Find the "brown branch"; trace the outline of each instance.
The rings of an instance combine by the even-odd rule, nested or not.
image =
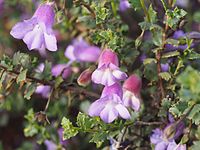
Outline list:
[[[146,126],[157,125],[162,125],[164,123],[162,122],[147,122],[141,121],[137,121],[136,120],[135,125],[142,125]]]
[[[83,6],[90,12],[92,17],[95,18],[96,16],[95,12],[93,10],[90,6],[91,5],[89,5],[83,1],[82,0],[74,2],[76,3]]]
[[[99,98],[100,96],[99,94],[92,92],[86,90],[86,89],[79,87],[75,87],[71,85],[64,83],[60,85],[59,88],[65,91],[67,90],[72,91],[75,93],[83,94],[88,97]],[[41,80],[31,76],[27,75],[26,77],[26,81],[29,82],[34,82],[44,85],[48,85],[52,87],[54,87],[55,83],[54,81],[49,81]],[[18,76],[20,73],[19,71],[13,70],[8,70],[8,68],[0,64],[0,68],[1,68],[7,72],[12,75]]]

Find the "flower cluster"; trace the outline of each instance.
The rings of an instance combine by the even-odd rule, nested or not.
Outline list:
[[[98,67],[92,74],[92,80],[94,83],[101,84],[105,86],[102,92],[100,99],[97,100],[93,103],[91,105],[88,112],[90,116],[100,116],[100,117],[103,121],[107,123],[111,123],[113,121],[119,116],[124,119],[130,119],[130,114],[127,108],[125,107],[130,107],[135,110],[138,111],[140,107],[140,97],[141,81],[137,76],[133,75],[128,78],[124,83],[123,88],[120,84],[120,81],[124,81],[127,77],[126,73],[122,72],[119,67],[119,61],[116,53],[109,49],[105,49],[101,54],[98,61]]]

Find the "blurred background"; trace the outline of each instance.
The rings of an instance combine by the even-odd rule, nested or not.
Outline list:
[[[52,124],[44,126],[33,121],[35,117],[41,117],[40,111],[44,109],[47,102],[47,99],[38,94],[34,94],[30,100],[25,100],[21,91],[18,86],[16,86],[6,94],[2,93],[0,96],[0,150],[11,150],[15,149],[20,150],[26,150],[35,149],[33,150],[47,149],[52,150],[57,145],[66,149],[81,150],[89,150],[96,149],[94,144],[88,142],[88,137],[80,134],[76,137],[66,141],[62,141],[60,131],[62,130],[60,124],[62,117],[67,116],[73,121],[79,110],[85,112],[89,105],[92,98],[89,98],[81,94],[72,94],[69,90],[62,95],[57,94],[50,104],[46,115],[51,123]],[[34,50],[30,51],[22,40],[14,39],[10,34],[10,30],[17,22],[31,18],[34,12],[41,2],[42,3],[45,1],[33,0],[0,0],[0,59],[5,55],[12,57],[14,53],[19,52],[27,53],[38,59],[36,66],[47,60],[53,64],[66,63],[69,61],[64,55],[65,49],[72,41],[74,39],[79,36],[83,37],[87,42],[98,46],[102,46],[100,40],[97,40],[97,35],[94,33],[99,31],[98,30],[107,28],[100,25],[96,25],[90,11],[88,11],[87,5],[92,7],[92,1],[88,0],[55,0],[56,5],[55,9],[56,13],[55,24],[54,28],[58,43],[58,52],[51,52],[47,51],[41,54],[38,50]],[[133,9],[129,12],[131,19],[126,17],[118,11],[119,0],[108,0],[107,2],[103,1],[106,8],[110,11],[110,15],[106,23],[108,24],[112,24],[115,32],[119,37],[123,37],[119,43],[119,39],[113,42],[108,43],[110,47],[116,42],[119,44],[116,51],[121,53],[121,62],[124,62],[128,71],[138,66],[137,59],[141,57],[144,52],[134,53],[136,59],[130,61],[128,58],[129,53],[123,52],[122,49],[127,49],[132,50],[134,46],[133,40],[141,33],[138,23],[142,20],[143,15],[141,11],[134,11]],[[189,12],[182,27],[180,27],[185,33],[195,31],[200,32],[200,0],[177,0],[176,5]],[[89,64],[84,64],[75,64],[72,66],[73,74],[68,78],[66,82],[73,84],[77,79],[83,68],[87,68]],[[159,0],[151,0],[152,4],[157,7],[158,17],[162,18],[164,13],[162,6]],[[115,2],[115,7],[111,7],[110,2]],[[101,93],[96,87],[92,87],[97,89],[96,92]]]

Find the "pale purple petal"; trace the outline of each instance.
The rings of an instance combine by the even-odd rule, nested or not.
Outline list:
[[[176,141],[171,141],[173,142],[169,142],[167,149],[168,150],[177,150],[178,146],[175,142]]]
[[[91,79],[94,83],[99,84],[101,84],[102,79],[104,72],[102,70],[98,69],[96,69],[92,74]]]
[[[57,145],[53,142],[49,140],[45,140],[44,143],[46,145],[46,149],[49,150],[57,150]]]
[[[139,97],[137,97],[131,92],[127,90],[124,90],[123,98],[123,102],[125,106],[130,107],[136,111],[139,111],[141,103]]]
[[[118,76],[117,77],[117,78],[113,75],[119,75],[119,73],[118,71],[117,71],[118,72],[114,74],[113,72],[114,72],[119,68],[112,64],[103,64],[103,65],[95,70],[92,75],[92,80],[94,83],[101,84],[106,86],[110,86],[117,82],[118,82],[124,79],[124,74],[123,75],[120,73],[121,76],[122,75],[123,77],[122,78]]]
[[[98,100],[97,100],[91,104],[89,108],[88,113],[90,116],[100,116],[101,111],[103,110],[108,101],[107,96],[106,98],[102,98]]]
[[[25,20],[22,22],[17,23],[12,29],[10,33],[14,38],[19,39],[23,39],[26,34],[30,31],[33,30],[34,26],[37,24],[37,20],[36,18],[32,18],[28,20]]]
[[[102,84],[106,86],[110,86],[117,82],[117,81],[113,75],[112,72],[113,71],[109,69],[105,69],[104,72],[102,69],[103,73],[101,83]]]
[[[125,11],[130,8],[130,2],[129,4],[128,0],[120,0],[119,9],[121,11]]]
[[[42,47],[42,43],[44,42],[43,32],[40,26],[38,25],[36,25],[33,30],[29,32],[24,36],[23,40],[27,45],[30,50],[34,49],[38,49]]]
[[[39,87],[38,85],[35,91],[36,92],[34,93],[41,94],[43,98],[48,98],[51,90],[51,87],[49,86],[40,85]]]
[[[63,133],[64,129],[63,128],[59,128],[58,131],[59,138],[60,144],[63,144],[61,145],[65,146],[69,143],[68,142],[67,140],[63,140]]]
[[[186,144],[179,144],[177,150],[187,150]]]
[[[130,115],[126,107],[121,104],[116,105],[115,107],[119,114],[123,119],[130,119]]]
[[[74,61],[75,59],[76,61],[76,57],[74,55],[74,46],[72,45],[70,45],[66,48],[65,53],[65,57],[69,58],[69,59]]]
[[[75,49],[74,52],[75,57],[80,61],[87,62],[96,62],[98,59],[101,52],[101,51],[98,47],[94,46],[90,46],[86,48],[83,48]]]
[[[58,64],[54,66],[53,66],[51,71],[52,75],[56,77],[60,75],[62,74],[60,73],[62,73],[64,69],[68,67],[66,64]]]
[[[114,70],[113,73],[113,75],[116,79],[121,80],[125,80],[127,77],[126,73],[123,72],[119,70]]]
[[[57,43],[55,35],[51,34],[44,33],[44,40],[46,48],[51,51],[56,51],[57,49]]]
[[[118,98],[122,98],[122,92],[123,94],[122,89],[122,88],[120,84],[116,83],[110,86],[105,86],[102,92],[101,97],[101,98],[109,95],[116,94],[118,96],[120,97]]]
[[[50,2],[43,4],[38,7],[33,16],[34,17],[36,17],[37,18],[39,22],[41,22],[45,23],[45,25],[49,28],[51,28],[53,26],[54,22],[55,15],[53,7],[52,8],[53,3],[48,3]]]
[[[159,143],[157,145],[156,143],[155,150],[166,150],[168,145],[168,143],[163,141]]]
[[[162,140],[162,136],[163,132],[158,128],[154,130],[153,129],[153,133],[150,137],[150,139],[151,143],[156,144],[160,143]]]
[[[114,121],[118,116],[118,112],[117,111],[112,105],[113,104],[107,104],[106,106],[100,114],[101,119],[106,123],[110,123]]]

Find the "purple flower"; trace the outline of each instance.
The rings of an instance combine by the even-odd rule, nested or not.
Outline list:
[[[27,45],[29,50],[38,49],[42,49],[46,48],[51,51],[56,51],[57,49],[57,44],[56,38],[53,32],[52,27],[54,23],[54,19],[55,15],[53,7],[52,8],[53,3],[47,3],[40,5],[35,12],[32,18],[27,20],[25,20],[22,22],[17,23],[12,29],[10,33],[14,38],[19,39],[23,39],[23,40]]]
[[[161,68],[162,72],[166,72],[169,71],[169,64],[167,63],[165,64],[161,64]]]
[[[118,116],[122,117],[124,119],[129,119],[130,117],[130,115],[127,109],[123,104],[121,99],[122,97],[122,90],[121,86],[117,83],[116,83],[111,86],[107,86],[103,89],[101,97],[93,103],[91,105],[88,112],[90,116],[100,116],[100,117],[104,122],[109,123],[113,122]]]
[[[63,128],[59,128],[58,131],[59,141],[61,145],[66,146],[68,142],[67,140],[63,140],[63,133],[64,129]]]
[[[130,2],[129,4],[128,0],[120,0],[119,9],[119,10],[123,12],[124,11],[125,11],[130,8]]]
[[[35,93],[40,94],[41,94],[43,98],[48,98],[50,96],[51,88],[50,86],[44,85],[41,85],[37,86],[37,87],[35,91]]]
[[[72,61],[87,62],[96,62],[98,59],[101,52],[100,48],[96,47],[97,46],[92,46],[87,43],[81,38],[78,39],[74,40],[71,46],[70,44],[66,49],[65,54],[65,56],[68,58]]]
[[[181,44],[178,46],[174,46],[170,44],[166,44],[165,47],[166,51],[182,50],[184,50],[189,46],[186,44]],[[178,40],[178,39],[186,37],[186,35],[182,30],[178,30],[177,32],[176,30],[171,38]],[[194,46],[194,44],[190,45],[193,46]]]
[[[63,79],[66,79],[68,76],[69,78],[69,76],[71,73],[71,68],[66,64],[58,64],[54,66],[53,67],[51,71],[52,75],[56,77],[62,74]]]
[[[124,72],[120,71],[119,67],[119,63],[117,55],[109,49],[105,49],[101,54],[99,59],[98,68],[93,72],[92,76],[92,80],[94,83],[101,84],[106,86],[110,86],[117,82],[122,81],[120,80],[124,80],[128,77],[127,76]]]
[[[50,140],[45,140],[44,144],[46,145],[47,150],[57,150],[59,146],[56,146],[58,145],[54,142]],[[68,142],[66,141],[68,140],[63,140],[62,136],[63,138],[63,130],[64,129],[60,128],[58,130],[59,143],[63,146],[66,147]]]
[[[158,128],[154,130],[153,129],[153,133],[150,137],[150,139],[151,143],[155,145],[155,150],[175,150],[173,149],[182,150],[186,150],[186,145],[177,144],[179,145],[177,145],[175,141],[183,132],[184,127],[185,127],[183,122],[175,122],[173,118],[170,115],[169,117],[171,122],[166,126],[164,130],[161,130]]]
[[[138,111],[140,107],[141,104],[140,99],[140,92],[142,84],[141,79],[135,75],[131,75],[127,80],[126,79],[123,85],[123,102],[125,106],[130,107],[136,111]]]
[[[49,150],[56,150],[57,148],[57,146],[53,141],[49,140],[45,140],[44,143],[46,145],[46,149]]]

